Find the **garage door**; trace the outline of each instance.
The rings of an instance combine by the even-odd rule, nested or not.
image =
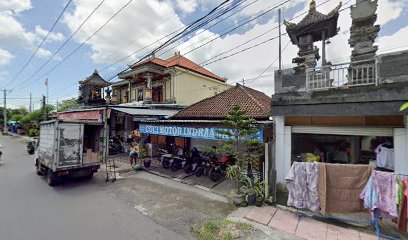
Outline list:
[[[392,137],[393,135],[393,128],[375,128],[353,127],[330,127],[310,126],[293,126],[292,129],[292,133],[297,133],[320,134],[338,135],[361,136],[382,136],[386,137],[387,136]]]

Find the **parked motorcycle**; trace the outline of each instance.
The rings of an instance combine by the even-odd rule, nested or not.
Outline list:
[[[188,174],[195,171],[197,168],[201,163],[201,158],[200,153],[197,148],[194,147],[191,151],[191,158],[189,158],[189,160],[186,164],[184,168],[185,173]]]
[[[190,159],[188,157],[184,156],[175,156],[173,161],[171,165],[171,169],[174,171],[177,171],[181,169],[184,169],[186,165],[187,165],[189,161],[190,163]]]
[[[27,150],[28,154],[33,155],[35,152],[35,142],[33,141],[31,141],[27,143]]]
[[[218,182],[221,178],[225,177],[226,173],[228,167],[234,165],[235,163],[235,159],[231,156],[222,156],[220,160],[213,163],[214,164],[212,168],[210,170],[210,179],[214,182]]]
[[[170,145],[170,152],[165,150],[164,149],[165,153],[163,158],[162,156],[162,164],[163,168],[167,169],[171,167],[174,161],[176,155],[177,156],[179,149],[176,144],[174,144],[174,143]]]
[[[0,152],[0,163],[1,163],[2,156],[3,152],[1,150]],[[4,148],[3,147],[0,143],[0,148]],[[0,165],[1,165],[2,164],[0,164]]]
[[[163,168],[167,169],[170,168],[172,162],[172,158],[173,158],[172,154],[168,151],[164,149],[158,149],[159,153],[158,156],[158,160],[163,163],[162,164]]]
[[[195,176],[199,177],[203,175],[207,166],[208,162],[208,159],[204,158],[200,158],[200,161],[199,161],[197,166],[194,172]]]
[[[124,152],[124,149],[119,139],[115,137],[114,137],[110,139],[109,140],[109,155],[112,155],[119,154]]]

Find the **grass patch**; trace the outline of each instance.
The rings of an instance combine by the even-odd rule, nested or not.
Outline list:
[[[221,220],[209,220],[203,223],[201,226],[192,228],[192,233],[200,240],[232,240],[244,236],[248,231],[252,230],[252,226],[248,224],[230,221],[230,220],[223,219]]]

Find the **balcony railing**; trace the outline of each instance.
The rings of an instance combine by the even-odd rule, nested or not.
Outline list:
[[[306,90],[321,90],[333,88],[345,88],[353,86],[370,85],[378,85],[377,74],[377,67],[375,62],[372,59],[371,61],[357,62],[340,64],[323,66],[322,67],[310,68],[306,70]]]

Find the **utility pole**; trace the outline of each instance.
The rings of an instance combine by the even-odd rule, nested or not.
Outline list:
[[[56,105],[56,111],[58,112],[59,107],[59,103],[57,98]]]
[[[45,121],[47,120],[47,116],[46,103],[46,98],[43,94],[42,106],[43,110],[42,108],[43,112],[43,120]]]
[[[4,122],[3,126],[4,128],[4,132],[7,132],[7,92],[11,92],[11,90],[3,89],[3,112]]]
[[[32,109],[32,94],[30,91],[30,97],[29,110],[30,114],[33,110]]]
[[[282,64],[282,59],[281,52],[282,54],[281,47],[281,9],[278,9],[278,16],[279,32],[279,71],[283,70],[282,69],[281,62]]]

